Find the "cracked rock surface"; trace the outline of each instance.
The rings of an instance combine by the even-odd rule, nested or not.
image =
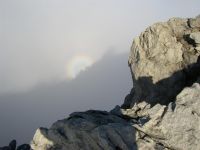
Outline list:
[[[66,150],[70,149],[75,150],[162,150],[196,150],[200,148],[200,55],[200,15],[199,17],[186,19],[178,18],[173,18],[166,22],[156,23],[148,28],[139,36],[135,38],[131,47],[130,55],[128,60],[132,75],[133,81],[133,87],[130,94],[126,96],[123,106],[117,106],[109,112],[91,110],[84,112],[76,112],[71,114],[69,118],[57,121],[49,129],[43,128],[38,128],[31,143],[32,150]]]
[[[37,130],[32,142],[32,148],[40,150],[54,149],[65,150],[69,149],[74,150],[86,149],[87,150],[99,150],[106,149],[113,150],[120,149],[127,150],[136,148],[135,139],[135,130],[129,123],[122,119],[118,117],[107,112],[90,110],[85,112],[79,113],[75,113],[71,114],[69,118],[64,120],[58,121],[53,124],[51,128],[47,130],[48,129],[41,128]]]

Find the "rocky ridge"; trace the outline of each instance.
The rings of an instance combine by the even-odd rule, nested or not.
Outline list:
[[[8,146],[0,147],[0,150],[30,150],[31,148],[29,144],[24,144],[17,146],[17,141],[16,140],[12,140],[9,144]]]
[[[200,16],[193,18],[186,19],[178,18],[173,18],[166,22],[156,23],[145,30],[140,36],[135,38],[132,45],[130,55],[128,60],[132,75],[133,81],[133,87],[131,91],[127,96],[122,106],[117,106],[109,112],[92,110],[84,112],[77,112],[73,113],[66,119],[55,122],[49,129],[43,128],[39,128],[36,132],[31,143],[32,150],[65,150],[69,149],[78,150],[131,150],[196,150],[200,147]]]

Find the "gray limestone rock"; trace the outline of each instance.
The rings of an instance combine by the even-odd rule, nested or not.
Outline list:
[[[200,15],[197,16],[197,17],[193,19],[194,18],[190,18],[188,21],[189,26],[192,28],[196,28],[200,27]]]
[[[133,84],[134,86],[132,92],[133,92],[132,97],[125,101],[123,107],[128,108],[133,107],[136,102],[145,101],[153,106],[157,103],[163,104],[167,105],[170,101],[175,100],[177,95],[186,85],[189,80],[188,72],[193,72],[193,67],[197,62],[199,56],[198,47],[196,50],[194,43],[191,38],[197,43],[199,42],[199,34],[200,26],[191,27],[188,23],[190,21],[189,19],[173,18],[166,22],[156,23],[142,32],[140,36],[135,38],[131,47],[131,50],[129,58],[129,64],[131,69],[133,80]],[[196,24],[200,24],[197,19],[193,19],[193,22],[196,21]]]
[[[79,113],[74,113],[67,119],[61,120],[54,123],[50,129],[41,128],[37,130],[32,142],[31,146],[33,149],[40,150],[56,149],[63,150],[69,149],[78,150],[100,150],[105,149],[114,150],[118,149],[125,150],[136,150],[135,135],[135,129],[129,124],[124,120],[118,117],[106,112],[98,111],[91,111],[93,110],[85,112]]]
[[[168,107],[164,106],[160,107],[160,110],[157,111],[156,114],[151,112],[154,108],[155,106],[151,109],[149,110],[148,114],[150,117],[149,121],[142,125],[134,124],[132,125],[138,130],[136,131],[141,132],[147,136],[151,139],[156,143],[161,143],[164,147],[175,150],[197,150],[200,146],[200,129],[199,131],[200,123],[200,108],[199,110],[200,102],[200,86],[198,83],[194,83],[192,87],[188,87],[183,90],[177,97],[175,102],[173,102],[176,108],[172,109],[172,103],[170,103]],[[150,115],[150,113],[154,114]]]
[[[200,32],[193,32],[195,33],[191,33],[190,36],[191,39],[195,41],[194,42],[197,44],[200,44]]]

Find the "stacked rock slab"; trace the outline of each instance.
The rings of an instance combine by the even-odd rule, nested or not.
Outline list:
[[[124,103],[121,107],[117,106],[109,112],[91,110],[84,112],[72,113],[69,118],[55,122],[50,129],[40,128],[37,130],[31,143],[31,147],[35,150],[66,150],[70,149],[75,150],[154,150],[197,150],[200,146],[200,65],[199,52],[200,42],[200,17],[187,19],[173,18],[167,22],[157,23],[146,29],[140,36],[135,38],[132,45],[128,62],[131,69],[133,80],[133,87],[130,94],[126,98]]]

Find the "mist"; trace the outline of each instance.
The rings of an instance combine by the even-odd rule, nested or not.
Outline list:
[[[131,74],[128,67],[127,62],[128,53],[120,54],[115,54],[113,52],[108,53],[100,60],[84,72],[80,73],[80,75],[75,79],[71,81],[65,81],[54,84],[41,84],[29,91],[19,94],[4,94],[0,97],[1,101],[0,110],[0,145],[4,145],[8,143],[11,139],[17,139],[21,143],[25,142],[29,143],[36,129],[41,126],[48,127],[57,120],[65,118],[71,113],[75,111],[83,111],[91,109],[106,110],[108,111],[114,108],[117,104],[119,105],[123,103],[125,97],[129,92],[132,86]]]
[[[48,127],[57,120],[65,118],[71,113],[75,111],[84,111],[90,109],[110,110],[116,105],[122,104],[125,96],[131,91],[132,84],[131,75],[127,64],[128,54],[134,37],[138,36],[147,27],[156,22],[165,21],[172,17],[196,17],[200,12],[200,0],[141,0],[128,0],[124,1],[120,0],[103,0],[99,1],[89,0],[21,0],[0,0],[0,123],[0,145],[6,145],[13,139],[17,139],[19,143],[29,142],[33,136],[36,129],[41,126]],[[92,59],[93,64],[73,79],[67,78],[68,70],[68,65],[71,59],[82,54]]]
[[[135,0],[128,0],[124,1],[118,0],[103,0],[99,1],[87,0],[55,0],[7,0],[5,1],[1,0],[0,3],[0,81],[0,93],[5,93],[24,92],[43,82],[55,82],[64,80],[68,80],[66,76],[68,61],[73,57],[82,53],[91,57],[96,63],[107,51],[112,49],[118,53],[128,52],[132,42],[133,38],[150,25],[159,21],[165,21],[172,17],[194,17],[200,13],[200,1],[196,0],[170,0],[166,1],[162,0],[143,0],[139,1]]]

